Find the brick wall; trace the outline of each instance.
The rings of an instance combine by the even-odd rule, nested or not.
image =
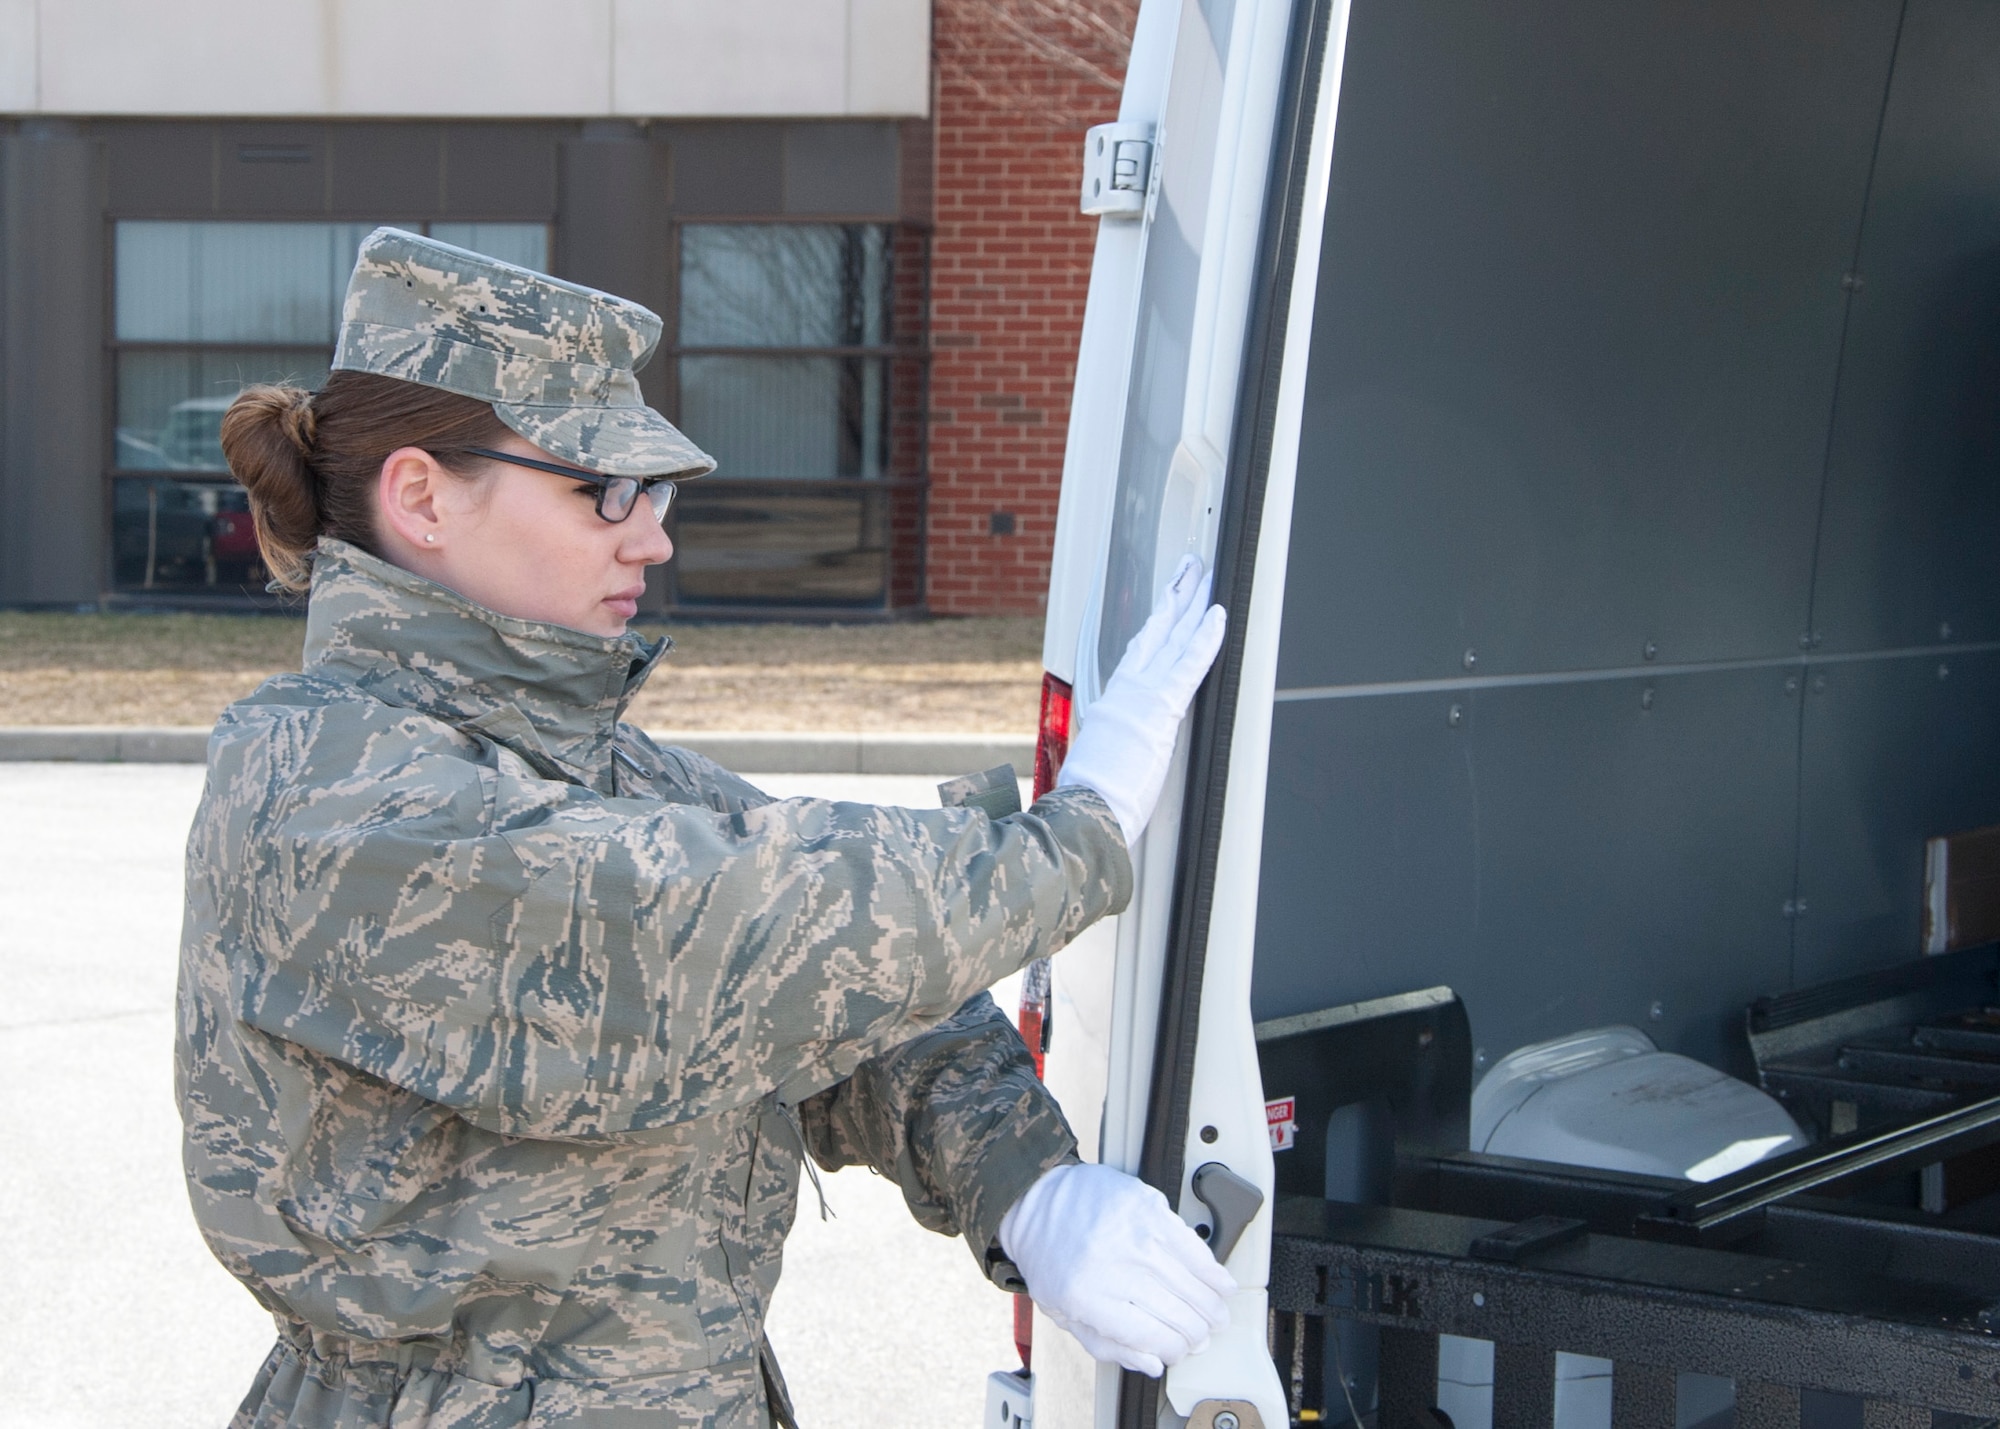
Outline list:
[[[1113,120],[1133,5],[1121,0],[939,0],[935,3],[934,232],[931,252],[928,603],[939,614],[1033,614],[1045,604],[1070,396],[1097,221],[1078,213],[1082,135],[1089,125]]]

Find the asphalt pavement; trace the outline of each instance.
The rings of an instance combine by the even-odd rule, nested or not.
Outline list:
[[[56,1429],[216,1429],[226,1423],[272,1340],[270,1320],[206,1252],[184,1199],[171,1071],[172,1009],[181,908],[182,848],[203,775],[197,766],[0,763],[0,1099],[0,1254],[9,1274],[0,1302],[0,1425]],[[834,1218],[823,1222],[807,1188],[768,1326],[808,1429],[972,1428],[980,1422],[987,1372],[1014,1366],[1009,1301],[979,1277],[965,1245],[917,1228],[892,1184],[859,1169],[822,1178]],[[927,777],[820,775],[759,777],[770,792],[935,807],[935,781]],[[1012,988],[995,990],[1011,1010]]]

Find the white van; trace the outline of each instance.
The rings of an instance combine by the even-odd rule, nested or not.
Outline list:
[[[1970,1010],[1946,1006],[1923,956],[1927,842],[2000,821],[2000,5],[1952,0],[1142,0],[1119,122],[1090,135],[1082,203],[1101,220],[1079,361],[1049,603],[1040,777],[1045,781],[1167,573],[1187,550],[1212,562],[1231,632],[1183,736],[1183,766],[1141,848],[1131,909],[1052,963],[1045,1069],[1090,1155],[1146,1177],[1211,1236],[1224,1230],[1193,1177],[1218,1166],[1262,1193],[1226,1257],[1243,1290],[1227,1333],[1157,1382],[1095,1364],[1046,1320],[1035,1321],[1032,1374],[996,1412],[1044,1428],[1451,1422],[1454,1373],[1471,1385],[1457,1417],[1513,1424],[1828,1423],[1913,1424],[2000,1412],[2000,1350],[1976,1308],[2000,1300],[1999,1177],[1969,1184],[1950,1157],[2000,1137],[1986,1072],[1884,1071],[1878,1099],[1794,1066],[1835,1004],[1848,1033],[1886,1006],[1962,1021],[2000,1003],[1987,949],[1946,959]],[[1468,1147],[1470,1084],[1491,1066],[1552,1067],[1573,1038],[1595,1057],[1666,1057],[1668,1077],[1610,1076],[1630,1105],[1482,1159]],[[1276,1040],[1361,1025],[1410,1027],[1425,1056],[1457,1058],[1418,1206],[1390,1065],[1265,1086]],[[1843,1210],[1794,1201],[1800,1163],[1884,1128],[1894,1166],[1930,1168]],[[1329,1206],[1394,1202],[1372,1222],[1280,1204],[1303,1185]],[[1668,1137],[1640,1103],[1666,1083],[1685,1088]],[[1561,1410],[1559,1384],[1597,1379],[1606,1408]],[[1653,1159],[1532,1147],[1649,1141]],[[1699,1223],[1675,1254],[1631,1227]],[[1588,1281],[1596,1310],[1557,1312]],[[1539,1089],[1510,1079],[1507,1116]],[[1535,1217],[1537,1185],[1569,1209]]]

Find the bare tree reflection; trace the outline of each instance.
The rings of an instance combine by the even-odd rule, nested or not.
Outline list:
[[[937,0],[935,30],[939,60],[950,81],[962,84],[986,104],[1003,111],[1043,119],[1053,129],[1078,128],[1103,121],[1106,95],[1115,97],[1121,89],[1138,8],[1137,0]],[[1074,82],[1067,98],[1054,98],[1045,80],[1050,69]]]
[[[887,358],[824,349],[885,348],[892,342],[892,230],[877,224],[700,224],[682,229],[681,342],[684,349],[755,349],[755,353],[685,354],[681,359],[683,417],[708,429],[696,435],[711,444],[727,475],[876,478],[886,474],[888,455]]]
[[[890,244],[887,226],[871,224],[701,224],[683,229],[681,343],[687,346],[808,347],[880,345],[889,341]]]

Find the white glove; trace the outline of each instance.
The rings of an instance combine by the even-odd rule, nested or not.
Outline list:
[[[1154,1187],[1108,1166],[1069,1162],[1044,1173],[1004,1216],[997,1233],[1002,1247],[1019,1270],[1036,1304],[1094,1357],[1152,1376],[1207,1346],[1212,1332],[1228,1323],[1227,1299],[1239,1291],[1236,1282]]]
[[[1099,698],[1089,708],[1059,773],[1058,787],[1081,785],[1098,792],[1115,814],[1129,847],[1135,844],[1150,818],[1162,792],[1181,721],[1196,690],[1219,649],[1227,620],[1222,607],[1208,605],[1210,584],[1197,557],[1185,556],[1142,629],[1134,636]]]

